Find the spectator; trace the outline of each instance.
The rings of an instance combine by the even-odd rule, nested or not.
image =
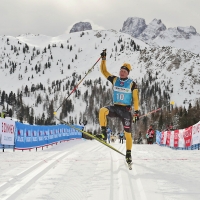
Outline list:
[[[146,136],[147,140],[147,144],[153,144],[153,142],[155,131],[154,132],[153,127],[151,124],[149,128],[147,131]]]
[[[112,132],[110,128],[107,127],[106,131],[107,135],[108,142],[110,143],[110,140]]]
[[[174,129],[173,130],[173,125],[169,125],[168,123],[166,130],[165,128],[165,131],[173,131]]]
[[[125,132],[121,132],[119,135],[120,143],[122,143],[123,145],[124,133]]]
[[[1,116],[1,118],[5,118],[6,116],[6,112],[7,114],[6,110],[2,109]]]

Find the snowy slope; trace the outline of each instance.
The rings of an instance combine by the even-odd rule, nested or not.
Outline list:
[[[169,46],[181,49],[186,49],[184,50],[190,51],[197,54],[200,54],[200,36],[193,27],[178,27],[174,28],[169,28],[165,31],[159,34],[160,35],[153,40],[149,43],[152,44],[160,46],[160,47],[165,46]]]
[[[21,152],[21,151],[14,152],[7,150],[0,153],[0,168],[1,172],[0,181],[0,200],[11,199],[29,200],[40,199],[46,200],[49,199],[55,200],[60,199],[81,200],[148,200],[155,199],[164,200],[168,199],[185,200],[196,200],[200,199],[199,186],[200,184],[199,151],[177,151],[164,147],[160,147],[156,145],[133,145],[132,153],[133,159],[133,170],[129,171],[125,164],[123,156],[95,141],[81,140],[75,140],[58,144],[43,150],[39,149],[37,153],[35,150]],[[125,144],[110,143],[119,150],[125,153]]]
[[[115,53],[115,49],[114,42],[118,47],[118,52],[121,45],[117,42],[121,36],[125,42],[129,43],[131,39],[129,35],[117,32],[113,30],[107,31],[85,31],[83,36],[81,37],[82,32],[61,35],[56,37],[52,37],[41,35],[26,34],[18,37],[17,38],[4,36],[0,38],[1,62],[0,71],[1,69],[0,78],[1,83],[0,86],[1,91],[6,90],[7,94],[11,91],[17,93],[17,89],[24,91],[26,84],[30,90],[32,84],[42,83],[47,89],[52,86],[51,81],[62,80],[64,85],[69,80],[73,79],[72,74],[75,72],[83,77],[98,59],[102,50],[106,48],[108,53],[108,58],[109,58],[112,53],[112,59],[108,59],[108,66],[114,66],[109,68],[110,73],[118,74],[119,69],[124,62],[130,62],[133,66],[136,61],[135,56],[139,56],[139,52],[133,53],[133,48],[128,49],[121,53]],[[32,93],[29,98],[23,95],[23,102],[29,106],[33,106],[36,116],[41,114],[43,112],[42,105],[34,106],[36,96]],[[86,80],[95,80],[102,76],[99,70],[99,63],[89,75],[88,75]],[[76,104],[74,114],[84,111],[86,106],[81,102],[77,104],[76,99],[72,96],[73,103]],[[10,74],[10,66],[5,69],[5,65],[10,60],[17,63],[17,65],[15,73]],[[59,107],[64,97],[67,97],[67,91],[63,92],[62,91],[58,93],[59,99],[55,108]],[[139,40],[134,39],[137,44],[143,48],[148,46]],[[26,43],[29,47],[28,53],[23,54],[22,49]],[[82,83],[79,88],[82,94],[88,89]],[[45,65],[49,60],[51,63],[51,68],[45,69]],[[41,67],[40,72],[36,73],[35,68],[36,64]],[[42,100],[46,100],[46,95],[41,91]],[[16,46],[17,50],[14,54],[11,46]],[[56,94],[51,94],[49,99],[54,99]],[[72,46],[71,52],[66,46]],[[37,50],[41,52],[38,56],[36,53]],[[101,33],[101,38],[95,35]],[[22,75],[22,79],[19,80],[19,75]],[[50,43],[51,49],[47,49]],[[46,53],[41,53],[44,52],[44,48],[46,48]],[[62,43],[64,48],[60,48]],[[27,67],[27,72],[25,73],[26,65]],[[67,68],[70,63],[70,69]],[[138,77],[134,76],[132,77],[135,79]],[[115,62],[114,56],[116,56],[116,60]],[[56,45],[56,48],[51,46]],[[53,59],[50,59],[52,54]],[[134,57],[129,57],[134,54]],[[77,54],[77,60],[75,58]],[[31,78],[33,74],[33,78]]]
[[[163,92],[166,86],[170,81],[169,88],[171,99],[175,101],[177,106],[183,105],[185,102],[187,107],[189,102],[193,102],[198,98],[200,93],[199,88],[200,60],[198,56],[190,52],[169,47],[161,48],[152,47],[138,39],[134,38],[127,34],[112,30],[96,31],[92,31],[79,32],[52,37],[41,35],[25,34],[18,37],[4,36],[0,36],[0,91],[5,90],[8,95],[11,90],[16,94],[22,91],[23,99],[23,103],[34,108],[34,116],[40,116],[45,110],[42,104],[35,105],[37,95],[40,94],[44,103],[48,94],[49,101],[58,99],[54,104],[55,109],[59,107],[63,100],[71,90],[62,90],[68,80],[73,81],[72,74],[75,72],[79,76],[83,77],[98,59],[102,50],[107,48],[107,66],[109,71],[113,74],[118,75],[120,68],[124,62],[128,62],[132,65],[133,69],[130,73],[130,77],[140,85],[142,80],[147,80],[149,71],[154,76],[158,73],[156,82],[160,84]],[[86,104],[80,99],[75,98],[74,94],[69,98],[73,100],[75,112],[71,116],[77,116],[86,109]],[[106,80],[99,71],[100,61],[91,73],[87,76],[85,80],[95,80],[101,78],[105,86]],[[27,84],[29,91],[33,83],[36,85],[42,83],[47,91],[40,90],[33,93],[31,92],[29,97],[24,94],[24,89]],[[52,81],[62,80],[61,90],[57,91],[52,86]],[[139,46],[141,51],[134,51],[134,47],[130,45],[132,39]],[[83,83],[79,86],[82,96],[88,88]],[[16,67],[14,73],[10,73],[13,62]],[[44,65],[51,61],[51,67],[47,69]],[[28,48],[24,54],[23,49],[28,44]],[[40,71],[35,70],[36,65],[40,67]],[[122,45],[124,46],[124,51],[119,51]],[[117,43],[121,37],[122,43]],[[107,88],[111,88],[108,84]]]

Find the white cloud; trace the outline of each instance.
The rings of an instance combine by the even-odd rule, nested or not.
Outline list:
[[[92,30],[106,30],[104,27],[94,23],[93,21],[89,19],[84,19],[86,20],[77,21],[70,25],[65,32],[65,33],[69,33],[74,24],[78,23],[79,22],[89,22],[91,24],[92,28]]]

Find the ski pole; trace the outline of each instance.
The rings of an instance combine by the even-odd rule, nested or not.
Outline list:
[[[148,113],[141,116],[138,118],[142,118],[158,111],[159,111],[164,108],[170,105],[166,105],[167,106],[163,106],[155,110],[148,112]],[[170,104],[171,105],[174,105],[176,103],[173,101],[171,101]]]
[[[125,156],[125,154],[124,154],[120,151],[104,141],[91,134],[76,127],[67,123],[66,121],[58,119],[55,115],[55,118],[62,123],[80,132],[81,132],[89,137],[94,139],[99,142],[113,150],[122,155]]]
[[[95,63],[88,71],[85,75],[74,88],[70,93],[63,101],[61,105],[60,105],[54,113],[55,116],[58,110],[64,103],[71,95],[78,87],[85,78],[91,71],[101,58],[101,56]]]

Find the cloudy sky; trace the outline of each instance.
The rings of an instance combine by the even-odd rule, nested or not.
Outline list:
[[[17,36],[24,33],[44,34],[50,36],[56,36],[67,32],[68,33],[73,24],[82,21],[89,21],[92,25],[93,29],[114,29],[118,31],[122,28],[123,22],[129,17],[137,17],[144,18],[147,24],[151,22],[154,18],[161,19],[167,28],[179,26],[194,26],[199,34],[200,32],[200,14],[199,10],[200,6],[200,0],[0,0],[0,35],[6,35]]]

